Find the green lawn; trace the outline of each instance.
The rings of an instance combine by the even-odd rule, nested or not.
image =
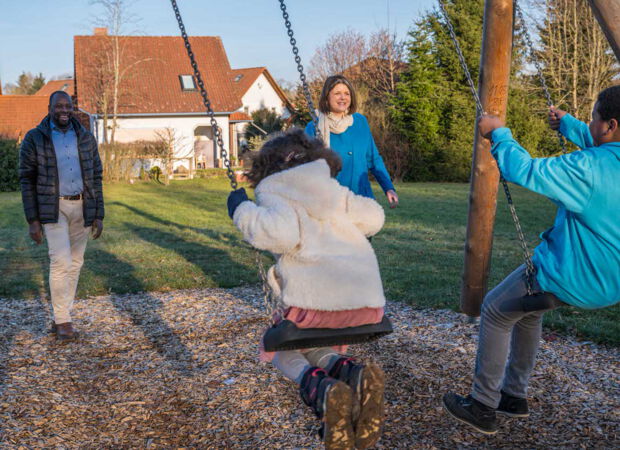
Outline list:
[[[101,239],[89,243],[79,288],[78,296],[201,287],[232,287],[257,281],[254,253],[240,238],[228,217],[224,206],[229,187],[224,179],[177,181],[166,187],[149,183],[132,185],[116,184],[105,187],[106,215],[104,234]],[[386,209],[386,227],[372,242],[377,252],[388,298],[410,303],[416,307],[458,308],[467,208],[468,185],[463,184],[399,184],[398,189],[402,205],[394,210]],[[35,297],[46,289],[47,260],[46,247],[34,245],[29,239],[21,207],[21,197],[16,193],[0,193],[0,297]],[[620,306],[603,310],[587,311],[565,308],[546,315],[546,326],[596,341],[620,345]],[[522,262],[520,249],[504,197],[500,192],[492,264],[491,285],[495,284]],[[549,201],[513,186],[513,194],[526,236],[532,249],[538,241],[538,233],[552,224],[555,208]],[[382,195],[379,200],[386,205]]]

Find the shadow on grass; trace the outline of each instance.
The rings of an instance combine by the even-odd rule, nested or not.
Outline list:
[[[240,238],[240,235],[232,233],[226,233],[217,231],[207,228],[200,228],[181,224],[165,219],[122,202],[111,202],[108,206],[119,206],[125,208],[135,214],[150,221],[164,226],[177,228],[182,231],[189,231],[201,234],[218,241],[225,241],[228,246],[240,248],[249,249],[249,245],[244,243]],[[128,228],[134,228],[133,224],[125,223]]]
[[[192,369],[192,353],[183,343],[174,331],[161,317],[159,312],[164,306],[162,300],[147,293],[142,293],[138,302],[132,302],[130,297],[114,295],[110,296],[111,302],[120,313],[127,316],[135,326],[139,327],[158,353],[168,360],[179,373],[189,373]],[[112,262],[115,269],[123,271],[126,277],[132,277],[132,285],[139,286],[143,283],[132,275],[134,269],[132,265],[118,259],[115,255],[100,249],[96,249],[91,252],[91,258]],[[103,278],[103,282],[110,291],[113,284],[109,279],[114,274],[98,273],[98,276]]]

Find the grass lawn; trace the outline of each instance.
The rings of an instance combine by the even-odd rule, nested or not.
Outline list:
[[[243,242],[228,217],[224,206],[229,189],[227,182],[222,179],[176,181],[167,187],[149,183],[110,185],[105,187],[106,207],[105,229],[101,239],[89,243],[80,281],[78,296],[201,287],[230,287],[257,282],[254,252]],[[393,210],[386,208],[386,227],[372,242],[380,261],[387,297],[406,302],[420,308],[430,307],[458,309],[467,210],[468,184],[401,184],[397,186],[402,206]],[[37,246],[29,239],[18,193],[0,193],[0,297],[19,298],[37,296],[46,291],[48,262],[46,245]],[[587,311],[565,308],[546,314],[546,326],[595,341],[620,345],[620,305],[603,310]],[[504,197],[500,191],[490,283],[492,287],[522,262],[521,252]],[[526,236],[532,249],[538,242],[538,234],[552,224],[555,208],[548,200],[513,186],[513,194]],[[379,195],[380,201],[386,206],[383,195]]]

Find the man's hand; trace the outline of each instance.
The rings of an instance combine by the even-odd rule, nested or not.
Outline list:
[[[41,244],[43,239],[43,232],[41,224],[39,221],[33,221],[33,222],[29,224],[29,234],[32,240],[37,244]]]
[[[103,229],[103,223],[101,219],[96,219],[93,221],[92,228],[92,238],[94,239],[98,239],[102,233]]]
[[[495,129],[500,128],[505,126],[504,121],[497,116],[493,115],[485,114],[480,119],[478,124],[478,128],[481,135],[487,139],[491,139],[491,134]]]
[[[567,112],[555,107],[554,105],[549,108],[548,118],[551,129],[555,130],[559,130],[560,126],[560,121],[563,116],[567,114]]]
[[[388,190],[386,193],[387,199],[390,205],[390,208],[394,208],[399,205],[399,200],[398,196],[394,190]]]

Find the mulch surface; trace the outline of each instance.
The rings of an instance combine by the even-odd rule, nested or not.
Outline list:
[[[50,333],[45,300],[0,300],[0,448],[178,448],[320,448],[315,418],[299,399],[296,388],[269,365],[257,361],[257,342],[268,324],[258,289],[240,288],[228,290],[213,289],[103,296],[78,300],[73,319],[82,336],[77,342],[59,343]],[[560,336],[545,335],[530,389],[531,416],[526,419],[500,419],[500,433],[489,438],[453,421],[441,408],[441,396],[450,389],[464,394],[470,388],[478,328],[453,311],[416,310],[404,304],[390,303],[388,309],[396,329],[395,333],[375,343],[349,348],[352,354],[377,361],[387,373],[387,415],[384,435],[377,448],[620,448],[620,350]]]

